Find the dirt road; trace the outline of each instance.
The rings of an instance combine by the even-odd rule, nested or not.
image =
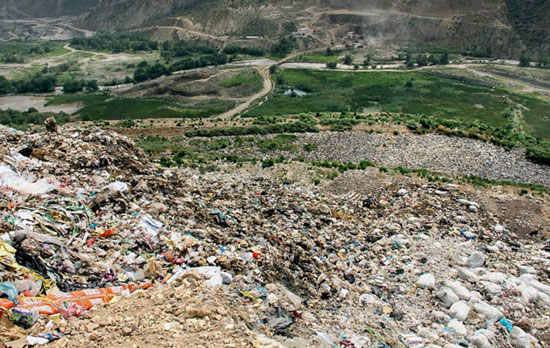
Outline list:
[[[247,109],[254,101],[259,99],[264,97],[264,99],[260,104],[266,101],[269,93],[273,90],[274,86],[269,70],[269,67],[265,67],[263,68],[259,68],[257,69],[263,79],[263,87],[261,91],[247,98],[243,103],[239,105],[235,108],[215,117],[217,118],[228,119],[236,115],[241,113]]]

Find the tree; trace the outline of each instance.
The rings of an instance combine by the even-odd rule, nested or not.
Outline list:
[[[344,64],[349,65],[351,65],[353,62],[353,57],[350,55],[346,55],[343,60]]]
[[[440,58],[439,61],[440,64],[445,65],[449,64],[449,56],[448,52],[445,51]]]
[[[530,59],[524,54],[522,54],[519,61],[519,66],[522,67],[526,67],[530,66]]]
[[[97,80],[91,80],[86,83],[86,89],[89,91],[97,91],[99,89],[98,85]]]
[[[66,93],[72,94],[83,90],[85,84],[84,81],[80,80],[69,80],[63,84],[63,92]]]
[[[326,65],[327,68],[330,69],[336,69],[337,67],[337,63],[335,62],[327,62]]]
[[[276,74],[278,70],[277,65],[271,65],[269,69],[269,72],[272,74]]]
[[[538,66],[542,68],[549,68],[550,66],[550,58],[546,57],[541,57],[539,60]]]
[[[409,52],[407,52],[406,55],[405,59],[406,61],[406,66],[410,68],[414,67],[415,63],[415,61],[413,55]]]
[[[13,87],[8,79],[3,76],[0,76],[0,95],[5,94],[11,93],[13,91]]]
[[[368,67],[371,63],[371,57],[370,55],[366,57],[363,63],[364,66]]]
[[[325,55],[326,53],[326,56],[332,56],[333,54],[333,50],[329,47],[327,47],[326,51]]]
[[[428,60],[426,55],[424,54],[422,54],[417,57],[416,61],[419,66],[424,66],[428,65]]]

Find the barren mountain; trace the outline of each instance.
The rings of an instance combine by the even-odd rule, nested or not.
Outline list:
[[[0,18],[15,19],[24,19],[36,17],[55,17],[69,15],[79,15],[89,10],[93,7],[98,4],[98,0],[2,0],[0,3]]]
[[[60,0],[19,1],[7,0],[7,4],[0,7],[0,18],[12,18],[34,16],[80,15],[77,25],[90,30],[105,30],[146,28],[148,35],[158,39],[167,39],[177,37],[199,36],[203,34],[221,36],[243,36],[250,35],[273,36],[290,31],[287,23],[294,23],[289,27],[307,27],[309,34],[327,43],[337,43],[344,39],[349,31],[353,31],[368,44],[379,43],[392,43],[400,45],[417,42],[439,45],[450,45],[481,52],[489,51],[501,57],[518,57],[520,53],[526,52],[533,57],[550,55],[550,26],[546,18],[550,11],[550,2],[542,0],[461,0],[457,1],[415,0],[355,0],[333,1],[307,0],[303,1],[283,0],[245,0],[239,1],[217,0],[98,0],[94,1]]]

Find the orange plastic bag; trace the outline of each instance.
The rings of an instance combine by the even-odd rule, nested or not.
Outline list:
[[[147,289],[153,286],[152,284],[145,284],[143,285],[124,285],[106,288],[94,289],[89,289],[58,294],[53,294],[41,297],[19,297],[18,300],[20,304],[17,308],[30,309],[35,309],[41,314],[51,315],[59,313],[60,309],[66,308],[72,305],[77,305],[87,310],[98,304],[108,304],[115,296],[124,295],[128,295],[139,289]]]
[[[4,298],[0,299],[0,308],[8,310],[7,309],[13,308],[12,307],[14,306],[14,302],[7,299],[2,299]]]

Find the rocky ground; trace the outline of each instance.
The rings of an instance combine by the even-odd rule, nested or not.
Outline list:
[[[412,169],[426,169],[450,175],[474,175],[484,178],[495,180],[505,180],[523,183],[529,183],[550,186],[550,177],[548,167],[530,162],[524,156],[524,150],[519,149],[507,151],[500,147],[481,141],[465,138],[447,136],[434,134],[416,135],[408,133],[397,135],[386,133],[346,132],[322,132],[318,133],[300,134],[291,151],[282,151],[281,154],[288,158],[302,158],[324,161],[324,160],[357,163],[365,160],[373,162],[377,165],[390,168],[401,167]],[[263,153],[256,147],[251,146],[243,148],[228,148],[223,151],[239,155],[260,158],[275,155]],[[317,147],[311,151],[305,151],[303,146],[307,144],[313,144]]]
[[[49,123],[50,132],[29,134],[0,128],[0,274],[5,293],[17,303],[4,299],[1,321],[0,342],[15,348],[36,340],[58,347],[150,347],[154,346],[243,347],[544,347],[550,343],[550,261],[548,196],[518,195],[503,188],[479,189],[467,186],[424,182],[420,179],[386,175],[373,168],[348,172],[318,187],[298,181],[292,184],[277,179],[281,170],[299,176],[300,168],[285,164],[263,170],[259,165],[202,174],[190,169],[165,169],[153,163],[128,138],[98,129],[57,128]],[[118,292],[87,311],[85,301],[52,302],[56,314],[38,316],[26,297],[65,296],[70,291],[111,287],[127,284],[152,284],[153,288]],[[425,146],[417,137],[376,135],[405,149]],[[348,146],[347,151],[361,157],[360,142],[348,134],[334,135]],[[449,150],[445,153],[460,165],[467,165]],[[326,133],[302,141],[320,143]],[[441,146],[453,147],[441,136]],[[456,163],[442,158],[439,163]],[[526,229],[517,228],[520,219]]]

